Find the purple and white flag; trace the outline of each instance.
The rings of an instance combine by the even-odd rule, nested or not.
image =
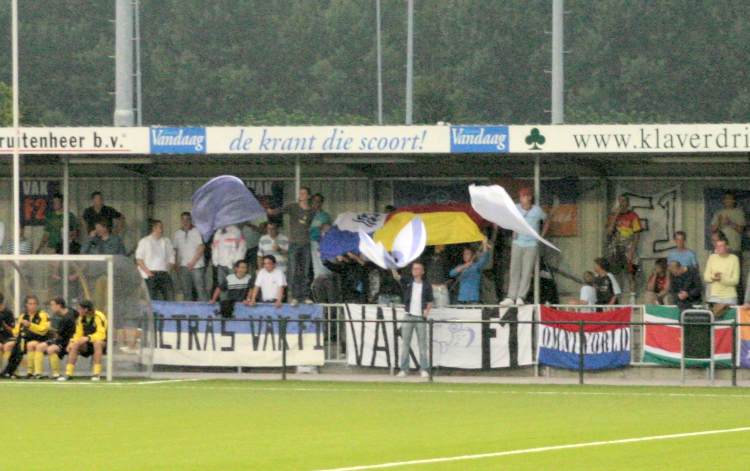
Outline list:
[[[216,230],[229,225],[242,223],[254,220],[266,215],[266,211],[238,177],[228,175],[224,175],[212,179],[197,190],[192,197],[192,218],[195,225],[201,234],[204,241],[208,241]]]
[[[403,268],[419,257],[425,249],[427,238],[426,230],[423,221],[418,217],[414,217],[409,223],[400,230],[394,241],[391,252],[387,251],[381,242],[375,242],[369,235],[362,231],[359,234],[360,238],[359,249],[362,254],[375,264],[385,269],[392,269]]]

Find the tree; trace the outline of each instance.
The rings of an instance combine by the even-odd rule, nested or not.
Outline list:
[[[8,86],[2,82],[0,82],[0,126],[12,126],[13,119],[12,116],[12,89]]]

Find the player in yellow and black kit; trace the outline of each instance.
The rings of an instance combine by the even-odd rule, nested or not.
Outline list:
[[[102,358],[106,350],[107,320],[105,315],[101,311],[95,310],[93,303],[85,299],[79,305],[78,311],[79,315],[74,335],[68,346],[68,360],[65,375],[57,379],[61,381],[66,381],[71,379],[74,373],[76,361],[79,355],[86,357],[93,355],[92,381],[99,381],[102,368],[101,364]]]
[[[39,343],[45,343],[48,339],[48,334],[50,323],[48,314],[43,310],[39,310],[39,299],[34,295],[27,295],[25,299],[25,310],[19,317],[13,330],[14,339],[10,342],[12,350],[11,358],[1,374],[6,377],[13,376],[24,353],[27,352],[27,378],[36,375],[41,376],[42,371],[35,372],[35,365],[43,365],[43,353],[40,353],[42,361],[36,361],[37,352],[36,348]]]
[[[13,314],[5,305],[4,295],[0,292],[0,351],[2,354],[2,365],[0,368],[4,368],[10,357],[13,346],[12,341],[14,341],[13,333],[13,329],[15,325],[15,318]]]
[[[59,297],[50,300],[50,309],[53,315],[50,339],[44,344],[37,345],[37,352],[47,353],[53,380],[60,377],[60,361],[67,353],[69,344],[75,333],[79,313],[75,310],[67,307],[64,299]]]

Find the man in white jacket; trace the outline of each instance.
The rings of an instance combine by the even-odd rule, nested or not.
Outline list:
[[[246,242],[240,229],[235,225],[229,225],[216,231],[213,237],[212,250],[212,263],[216,270],[216,277],[215,282],[217,286],[221,285],[229,274],[233,272],[234,264],[238,261],[244,259],[246,252]]]

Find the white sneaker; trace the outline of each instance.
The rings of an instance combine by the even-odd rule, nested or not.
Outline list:
[[[96,382],[100,381],[100,377],[99,375],[95,375],[91,377],[91,381]]]
[[[307,298],[304,300],[304,304],[313,304],[313,300],[309,298]]]
[[[525,303],[524,299],[520,298],[517,298],[515,302],[516,306],[521,306],[525,305]]]
[[[423,378],[429,378],[429,373],[427,371],[423,370],[421,370],[420,375]]]
[[[502,307],[509,307],[513,305],[514,304],[512,299],[510,298],[506,298],[499,304],[501,308]]]
[[[67,376],[61,376],[57,378],[57,381],[62,382],[68,381],[71,379]]]
[[[400,378],[403,378],[407,376],[406,372],[403,370],[401,370],[396,376]]]
[[[292,299],[290,303],[290,305],[294,307],[298,306],[299,303],[297,299]]]

